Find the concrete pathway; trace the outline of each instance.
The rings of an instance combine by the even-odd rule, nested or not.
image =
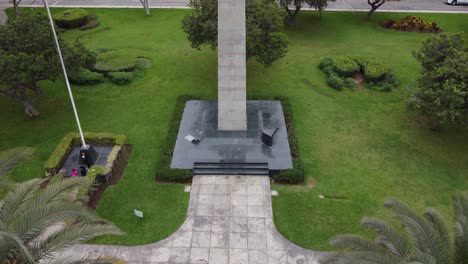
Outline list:
[[[119,258],[132,264],[141,263],[182,263],[205,264],[317,264],[320,257],[323,253],[303,249],[286,240],[276,229],[273,223],[269,177],[265,176],[194,176],[193,181],[188,212],[186,220],[179,230],[167,239],[153,244],[142,246],[116,246],[82,245],[75,246],[62,253],[62,257],[87,257],[94,259],[100,256],[109,256]]]
[[[468,5],[461,6],[453,6],[447,5],[441,0],[402,0],[398,2],[387,2],[376,12],[410,12],[414,13],[421,12],[444,13],[468,13]],[[61,7],[79,7],[132,8],[143,8],[139,0],[49,0],[50,6]],[[370,9],[366,0],[336,0],[338,1],[328,3],[328,11],[362,11],[366,12]],[[190,0],[149,0],[150,8],[186,8]],[[7,0],[0,0],[0,6],[10,6]],[[32,0],[24,0],[20,6],[27,6]],[[41,3],[41,0],[37,0],[36,3]],[[42,6],[41,4],[37,4],[34,6]]]
[[[0,6],[0,25],[2,25],[6,23],[8,18],[4,10],[7,8],[5,7]]]

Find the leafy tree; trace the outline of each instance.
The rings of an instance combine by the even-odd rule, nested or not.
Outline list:
[[[424,41],[422,47],[414,53],[415,58],[420,62],[423,68],[421,74],[416,83],[415,91],[411,95],[409,101],[409,106],[420,111],[423,114],[432,120],[432,128],[435,129],[444,123],[451,122],[457,124],[462,124],[468,122],[468,55],[464,48],[464,42],[462,34],[449,35],[445,34],[441,34]]]
[[[381,6],[387,2],[385,1],[401,1],[399,0],[367,0],[368,5],[372,6],[371,7],[371,8],[367,15],[369,17]]]
[[[6,96],[22,104],[25,108],[26,114],[30,116],[36,116],[41,113],[35,108],[34,103],[42,94],[42,90],[37,83],[43,80],[56,80],[61,72],[58,56],[50,27],[49,21],[44,15],[37,12],[28,12],[13,20],[9,20],[7,24],[0,27],[0,69],[0,95]],[[95,61],[95,54],[86,50],[81,43],[75,42],[74,47],[70,47],[60,40],[69,73],[76,71],[81,67],[90,67]]]
[[[386,208],[390,209],[403,228],[403,234],[384,220],[375,218],[365,217],[361,220],[361,225],[377,234],[376,239],[369,239],[355,235],[340,235],[332,240],[331,244],[347,251],[342,253],[332,253],[325,257],[323,264],[339,263],[346,264],[370,263],[377,264],[403,264],[407,263],[432,264],[438,263],[451,264],[468,264],[468,237],[467,233],[468,227],[468,193],[458,194],[453,197],[453,203],[455,211],[455,239],[441,216],[434,208],[427,208],[422,216],[418,214],[405,204],[395,199],[386,199],[384,204]]]
[[[11,149],[0,152],[0,188],[5,189],[9,189],[12,185],[12,184],[7,177],[9,176],[20,162],[30,159],[33,155],[35,149],[24,147],[19,147]]]
[[[68,259],[56,259],[60,252],[64,249],[81,242],[105,234],[122,234],[118,228],[104,220],[99,218],[82,204],[76,197],[76,189],[88,185],[86,178],[66,179],[48,183],[46,187],[41,187],[45,184],[44,180],[34,179],[17,185],[15,189],[6,195],[0,204],[0,258],[6,263],[72,263],[78,260]]]
[[[287,41],[286,36],[280,31],[282,18],[282,12],[274,2],[270,0],[246,0],[246,45],[247,59],[254,58],[259,62],[266,66],[270,66],[275,61],[286,55]],[[217,46],[217,34],[218,30],[217,25],[217,0],[191,0],[189,5],[193,8],[193,12],[184,17],[182,24],[182,28],[187,34],[193,48],[199,48],[204,45],[208,45],[214,50]]]
[[[297,15],[305,4],[309,5],[309,7],[313,7],[320,12],[320,18],[322,14],[321,14],[323,10],[327,7],[327,1],[332,1],[334,2],[336,0],[279,0],[279,3],[282,8],[286,11],[285,21],[286,25],[290,26],[291,27],[295,26],[296,20]]]

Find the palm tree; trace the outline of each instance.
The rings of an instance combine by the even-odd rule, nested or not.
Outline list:
[[[64,263],[58,260],[54,262],[63,249],[91,238],[106,234],[121,234],[119,229],[105,220],[99,218],[82,204],[76,196],[77,189],[88,185],[86,179],[62,179],[55,177],[60,180],[48,183],[46,188],[44,180],[35,179],[18,184],[13,190],[8,193],[0,203],[0,259],[5,263]],[[65,263],[72,263],[71,259]]]
[[[34,152],[34,148],[22,147],[15,148],[0,152],[0,188],[5,189],[10,189],[13,184],[9,181],[8,177],[11,173],[16,167],[19,163],[28,159],[32,158]]]
[[[345,252],[328,254],[321,262],[325,264],[337,263],[344,264],[400,264],[409,263],[432,264],[468,264],[468,194],[464,194],[458,194],[453,197],[453,202],[455,210],[455,237],[453,238],[449,229],[440,214],[434,208],[427,208],[423,215],[419,215],[407,205],[395,199],[386,199],[384,203],[385,207],[392,211],[393,215],[402,225],[403,233],[383,220],[375,218],[365,217],[361,220],[361,225],[365,228],[373,231],[378,234],[374,240],[355,235],[339,235],[331,241],[332,245],[345,250]]]

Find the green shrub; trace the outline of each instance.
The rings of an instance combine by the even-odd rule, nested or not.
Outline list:
[[[74,132],[66,135],[64,137],[54,150],[49,158],[46,162],[44,166],[46,175],[53,175],[57,174],[73,147],[82,145],[81,144],[80,134]],[[120,146],[124,144],[126,140],[126,136],[117,134],[107,133],[100,133],[84,132],[85,139],[87,144],[96,145],[116,145]]]
[[[130,83],[135,77],[135,72],[109,72],[107,75],[107,76],[112,83],[119,85],[124,85]]]
[[[328,65],[330,66],[326,66],[321,70],[328,75],[335,74],[336,74],[335,69],[333,65]]]
[[[168,131],[165,139],[163,142],[162,151],[160,159],[157,163],[156,176],[156,180],[163,181],[170,181],[181,182],[189,180],[192,178],[192,170],[172,169],[171,170],[170,166],[180,124],[185,106],[186,102],[189,100],[195,100],[200,98],[188,95],[184,95],[177,98],[175,104],[173,113],[170,122]]]
[[[351,77],[352,75],[360,70],[360,66],[353,59],[349,57],[339,57],[335,59],[334,64],[335,70],[340,76],[345,77]]]
[[[105,81],[103,74],[97,72],[93,72],[85,68],[81,68],[77,71],[70,72],[69,77],[70,82],[74,84],[81,85],[91,85],[101,83]]]
[[[388,65],[375,61],[370,61],[365,65],[364,70],[365,78],[369,81],[377,81],[383,78],[384,75],[390,71],[390,69]]]
[[[80,27],[86,23],[89,15],[88,12],[83,9],[70,9],[66,10],[61,13],[55,14],[53,17],[57,26],[60,28],[67,28],[67,29]]]
[[[101,24],[96,20],[87,20],[89,21],[78,29],[83,30],[88,30],[93,29],[99,26]]]
[[[344,83],[345,87],[352,88],[352,89],[356,88],[356,84],[353,78],[346,78],[344,81]]]
[[[334,65],[334,61],[330,58],[326,57],[327,58],[324,58],[320,61],[319,68],[323,70],[327,67],[332,66]]]
[[[342,78],[335,74],[330,74],[328,77],[327,81],[328,85],[337,90],[342,90],[345,84]]]
[[[138,56],[131,51],[127,50],[111,50],[98,55],[96,64],[95,69],[100,72],[115,72],[130,71],[134,71],[137,67],[138,60]]]
[[[276,97],[273,99],[281,101],[283,111],[285,119],[288,135],[288,137],[293,165],[293,169],[273,172],[271,174],[271,178],[278,182],[289,183],[293,184],[296,183],[300,183],[304,181],[304,172],[302,160],[300,156],[299,146],[298,141],[295,135],[293,123],[293,118],[292,107],[290,102],[287,98],[281,97]]]
[[[383,82],[376,83],[370,82],[368,88],[376,91],[385,92],[391,92],[391,91],[393,87],[391,84]]]

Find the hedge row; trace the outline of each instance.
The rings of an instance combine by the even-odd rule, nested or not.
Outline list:
[[[156,176],[156,180],[163,181],[183,182],[192,179],[192,170],[176,169],[171,169],[170,166],[172,159],[174,149],[177,138],[178,131],[182,118],[185,105],[188,100],[197,100],[201,98],[189,95],[184,95],[177,98],[172,116],[170,120],[169,128],[164,141],[163,142],[161,155],[159,160],[157,163]]]
[[[162,147],[162,151],[160,159],[157,164],[156,175],[156,179],[160,181],[185,182],[191,179],[193,174],[191,170],[175,169],[171,169],[170,166],[179,128],[186,102],[189,100],[198,100],[201,98],[189,95],[185,95],[177,98],[167,134]],[[281,101],[286,123],[290,148],[293,162],[293,169],[271,172],[271,178],[278,182],[285,183],[300,183],[304,181],[304,170],[302,161],[300,155],[298,142],[294,132],[292,112],[292,108],[288,99],[283,97],[276,97],[272,99]]]
[[[302,183],[304,180],[304,168],[302,160],[300,156],[299,146],[298,141],[295,134],[293,119],[293,115],[292,106],[288,98],[282,97],[276,97],[273,99],[281,102],[286,124],[291,154],[293,163],[293,169],[272,172],[270,176],[277,182],[294,184],[297,183]]]
[[[72,132],[66,135],[57,146],[49,158],[46,162],[44,167],[45,169],[46,175],[54,175],[58,173],[62,165],[73,148],[73,147],[81,145],[81,141],[79,133]],[[84,132],[85,139],[87,144],[96,145],[115,145],[122,146],[125,142],[126,138],[125,135],[114,134],[110,133],[100,133]]]

